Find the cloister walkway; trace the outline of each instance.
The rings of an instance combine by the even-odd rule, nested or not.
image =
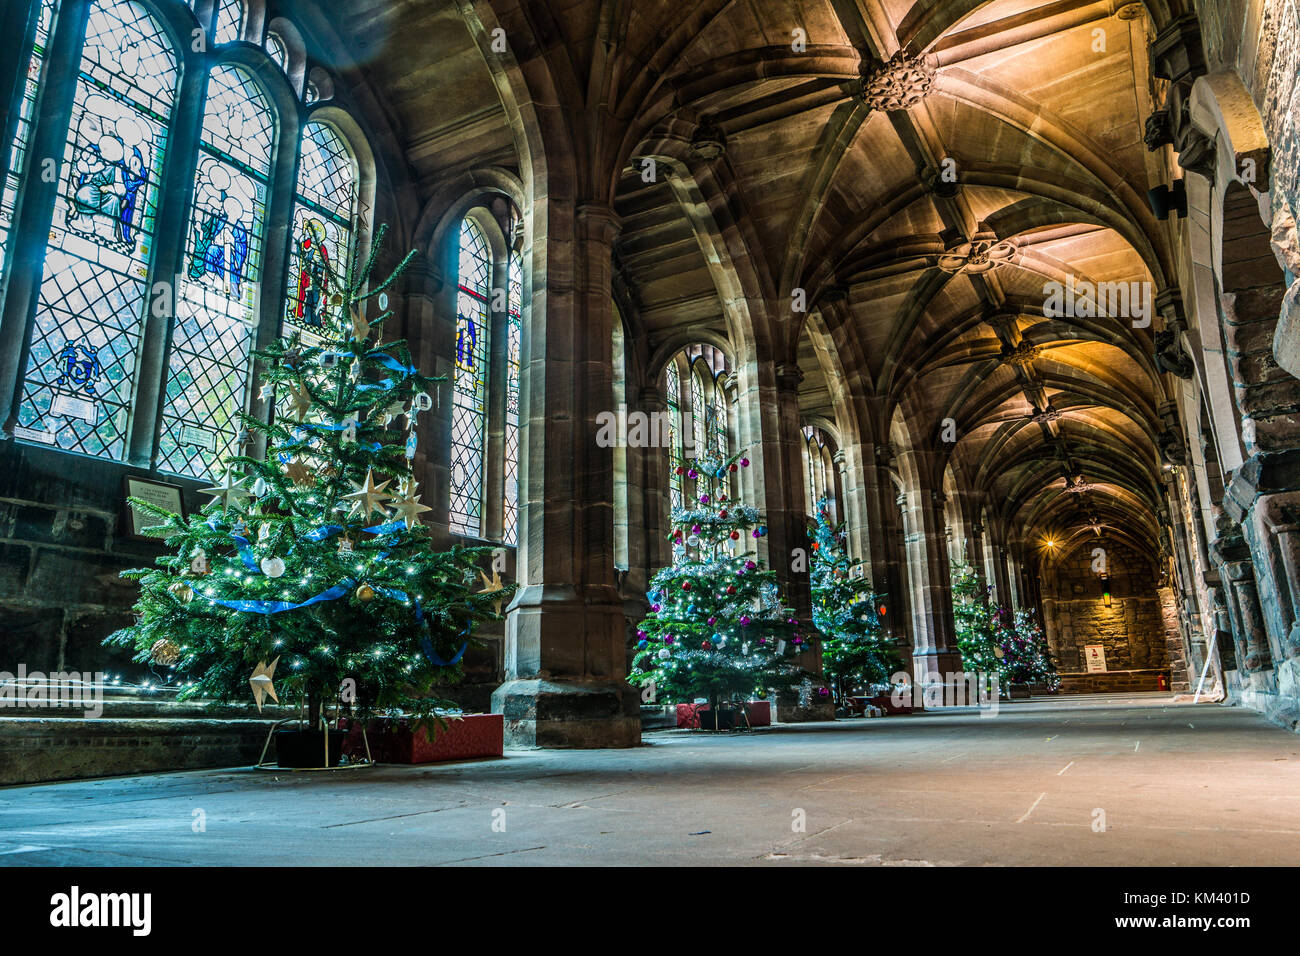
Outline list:
[[[1168,694],[1071,697],[1008,704],[992,719],[969,709],[881,719],[787,726],[745,734],[647,733],[642,748],[622,751],[509,751],[503,760],[308,775],[205,771],[0,789],[0,865],[380,865],[469,863],[493,865],[759,864],[818,863],[870,865],[1023,864],[1300,864],[1300,739],[1249,711],[1217,705],[1174,705]]]

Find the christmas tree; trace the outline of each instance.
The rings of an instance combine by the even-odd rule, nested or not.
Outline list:
[[[1013,614],[1004,608],[998,608],[994,616],[995,632],[1003,653],[1003,680],[1008,683],[1043,683],[1053,692],[1060,686],[1060,678],[1052,658],[1047,640],[1031,609],[1017,608]]]
[[[1004,652],[994,626],[988,602],[988,591],[978,573],[967,563],[954,564],[951,572],[954,620],[958,646],[961,654],[963,670],[969,672],[1001,677],[1004,666]]]
[[[692,507],[675,508],[670,516],[675,529],[671,536],[679,561],[655,574],[648,595],[652,609],[639,627],[630,681],[653,690],[654,699],[683,702],[706,698],[715,716],[723,703],[737,703],[773,689],[789,690],[805,682],[809,675],[791,660],[803,647],[806,638],[788,608],[782,606],[775,573],[762,567],[755,554],[746,551],[747,538],[758,539],[767,533],[760,513],[728,495],[729,479],[750,462],[740,456],[690,458],[677,464],[677,472],[694,485]]]
[[[871,684],[887,683],[900,664],[894,651],[887,645],[882,616],[887,610],[882,600],[874,593],[871,582],[859,574],[861,563],[851,560],[847,553],[843,523],[833,527],[827,500],[823,498],[817,502],[814,525],[809,529],[812,552],[810,563],[813,622],[823,637],[822,646],[824,675],[834,691],[838,703],[857,690]]]
[[[512,588],[479,570],[490,548],[433,549],[420,515],[425,512],[412,471],[418,413],[430,408],[436,382],[415,370],[405,341],[380,342],[388,289],[413,253],[383,282],[367,286],[385,231],[380,229],[366,266],[328,279],[329,305],[322,329],[292,332],[258,354],[267,367],[260,397],[277,399],[277,413],[269,423],[243,414],[246,445],[254,434],[265,438],[266,456],[235,455],[226,461],[202,511],[185,518],[135,498],[132,505],[160,519],[149,533],[164,540],[172,552],[157,559],[157,567],[123,572],[141,583],[136,624],[111,635],[105,643],[137,648],[136,660],[173,667],[187,678],[180,698],[246,699],[251,689],[260,709],[264,696],[305,703],[310,727],[318,728],[322,705],[342,699],[357,716],[400,707],[428,727],[442,701],[432,695],[433,685],[454,679],[476,623],[497,617]],[[366,307],[378,297],[381,314],[367,320]]]

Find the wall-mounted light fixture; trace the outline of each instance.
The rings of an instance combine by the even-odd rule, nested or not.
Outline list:
[[[1110,586],[1110,581],[1108,577],[1101,578],[1102,590],[1102,595],[1103,605],[1107,608],[1112,607],[1112,598]]]

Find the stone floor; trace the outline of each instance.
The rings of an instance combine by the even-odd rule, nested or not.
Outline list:
[[[679,731],[646,734],[646,746],[632,751],[509,752],[505,759],[429,767],[392,767],[321,774],[206,771],[0,789],[0,865],[667,864],[832,863],[874,865],[1015,864],[1290,864],[1300,863],[1300,739],[1244,709],[1170,704],[1168,694],[1069,698],[1008,704],[995,719],[964,711],[781,727],[744,735],[708,735]],[[1094,820],[1104,811],[1106,832],[1094,832]]]

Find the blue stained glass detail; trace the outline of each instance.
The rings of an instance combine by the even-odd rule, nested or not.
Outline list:
[[[134,0],[99,0],[90,9],[68,136],[14,437],[106,458],[124,458],[144,310],[157,194],[178,74],[178,60],[163,29],[147,8]],[[93,393],[67,372],[68,347],[94,355],[99,368]]]
[[[452,434],[450,490],[450,529],[456,533],[474,536],[482,535],[482,513],[486,432],[487,363],[488,345],[487,325],[491,259],[485,239],[473,221],[467,218],[462,223],[459,238],[458,308],[456,354],[453,385]]]
[[[210,75],[185,262],[174,325],[159,442],[159,469],[204,479],[218,474],[223,459],[237,452],[238,412],[247,407],[247,376],[256,328],[262,262],[267,188],[275,137],[274,115],[267,98],[248,74],[236,68],[220,66]]]

